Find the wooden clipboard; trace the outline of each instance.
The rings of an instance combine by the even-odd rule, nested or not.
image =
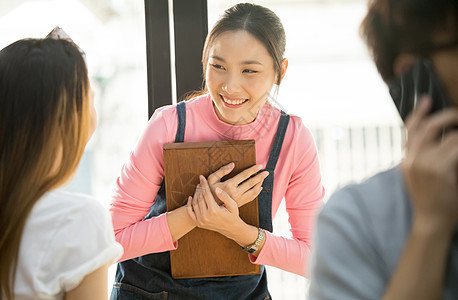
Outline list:
[[[202,175],[206,177],[223,166],[231,162],[235,163],[235,169],[222,180],[229,178],[256,164],[255,140],[243,140],[239,141],[227,141],[184,143],[171,143],[163,145],[166,195],[168,212],[186,204],[188,196],[192,196],[199,181],[198,175]],[[216,232],[203,229],[196,228],[178,240],[178,248],[170,252],[172,278],[184,278],[213,277],[255,274],[260,274],[260,265],[250,263],[248,256],[237,243]],[[259,226],[258,207],[258,200],[256,199],[239,208],[239,215],[247,223],[255,226]]]

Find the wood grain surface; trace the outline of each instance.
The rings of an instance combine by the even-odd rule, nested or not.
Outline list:
[[[255,140],[244,140],[242,141],[228,141],[185,143],[171,143],[163,145],[167,207],[168,212],[186,204],[188,196],[192,196],[199,181],[198,175],[202,175],[206,177],[223,166],[231,162],[235,163],[235,169],[222,180],[230,178],[247,168],[256,164]],[[177,250],[170,251],[172,278],[181,278],[214,277],[253,274],[260,274],[260,266],[251,263],[247,255],[238,244],[218,233],[200,228],[195,228],[179,240]],[[240,217],[247,223],[255,226],[259,226],[258,211],[258,200],[257,199],[239,208]]]

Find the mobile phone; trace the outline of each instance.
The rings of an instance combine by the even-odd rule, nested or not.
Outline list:
[[[411,68],[399,77],[393,80],[389,85],[389,92],[404,123],[407,116],[413,109],[416,106],[422,95],[427,94],[431,96],[432,100],[432,107],[429,113],[433,113],[445,109],[450,106],[446,93],[434,69],[434,67],[431,61],[427,59],[420,59],[415,62]]]

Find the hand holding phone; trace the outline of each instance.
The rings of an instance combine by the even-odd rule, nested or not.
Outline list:
[[[458,108],[452,108],[442,84],[435,71],[432,62],[426,59],[421,59],[414,63],[410,69],[390,84],[390,93],[405,124],[408,136],[404,146],[405,154],[401,164],[404,180],[415,212],[414,217],[422,218],[421,223],[433,224],[442,229],[437,231],[451,234],[457,225],[458,207],[457,189],[458,161],[458,151],[457,144],[458,133],[456,129],[458,125]],[[421,101],[426,93],[430,101],[429,103]],[[447,109],[447,112],[433,114]]]
[[[450,106],[446,93],[434,69],[434,67],[431,61],[427,59],[419,59],[410,69],[399,77],[393,80],[389,85],[390,94],[404,122],[406,118],[419,101],[422,95],[427,94],[431,96],[433,102],[430,112],[431,113],[445,109]]]

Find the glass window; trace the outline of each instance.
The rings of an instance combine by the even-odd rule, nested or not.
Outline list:
[[[112,193],[112,188],[122,166],[148,119],[147,104],[144,2],[139,0],[135,1],[104,1],[52,0],[45,1],[2,1],[0,12],[0,47],[2,48],[19,39],[31,37],[36,38],[43,37],[56,26],[61,26],[79,46],[86,52],[90,79],[95,95],[94,101],[98,113],[99,125],[87,148],[76,176],[67,189],[91,194],[107,205]]]

